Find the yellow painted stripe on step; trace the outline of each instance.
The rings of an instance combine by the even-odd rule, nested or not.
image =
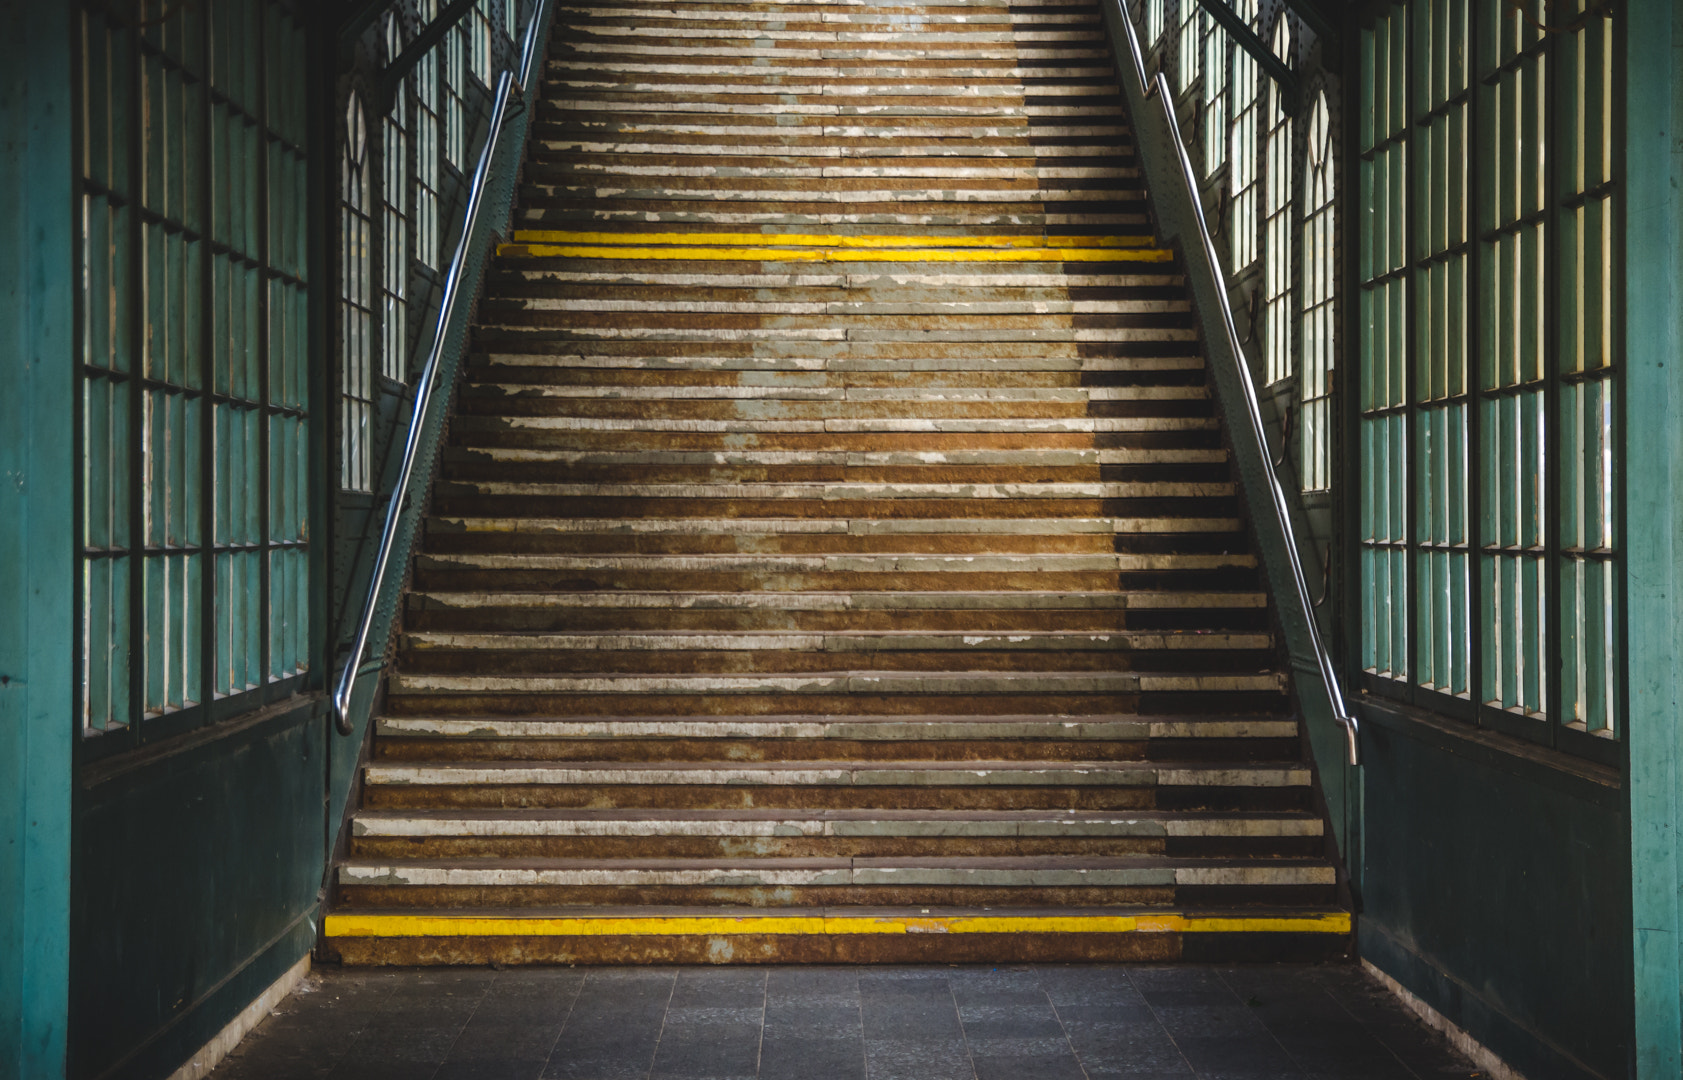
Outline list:
[[[516,230],[511,238],[515,244],[686,246],[741,246],[871,248],[1004,248],[1023,247],[1046,248],[1140,248],[1150,246],[1154,238],[1148,235],[1081,236],[955,236],[949,237],[821,234],[581,232],[553,230]]]
[[[675,247],[581,246],[508,243],[498,246],[498,255],[513,258],[563,258],[588,259],[784,262],[958,262],[1169,262],[1174,257],[1169,250],[1141,248],[1117,249],[1072,248],[864,249],[785,247]]]
[[[699,936],[960,933],[1058,933],[1062,934],[1119,933],[1350,933],[1351,920],[1348,912],[1308,912],[1304,914],[1255,916],[1189,916],[1169,913],[1122,916],[959,916],[901,917],[890,916],[598,917],[547,918],[336,914],[327,915],[323,932],[328,937],[609,936]]]

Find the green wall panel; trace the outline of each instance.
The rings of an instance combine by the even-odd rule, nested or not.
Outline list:
[[[1623,238],[1628,266],[1626,351],[1628,359],[1627,435],[1631,449],[1625,487],[1630,581],[1628,611],[1630,786],[1632,892],[1637,1076],[1647,1080],[1683,1076],[1683,1010],[1680,1006],[1680,977],[1683,973],[1683,850],[1683,805],[1683,746],[1678,737],[1683,707],[1683,673],[1676,660],[1683,633],[1683,360],[1683,147],[1677,124],[1683,116],[1683,21],[1671,0],[1628,0],[1625,172],[1630,190]]]
[[[75,904],[72,915],[72,1078],[165,1076],[202,1046],[252,998],[307,952],[314,938],[313,918],[322,881],[326,722],[318,705],[307,705],[259,719],[237,722],[197,745],[177,744],[164,756],[85,769],[76,794]],[[250,993],[222,992],[236,981]]]
[[[1624,793],[1613,770],[1544,759],[1557,756],[1538,749],[1521,756],[1501,737],[1471,738],[1446,722],[1429,723],[1375,705],[1365,709],[1364,828],[1359,952],[1530,1078],[1625,1077],[1630,1050],[1630,962]]]
[[[70,873],[71,638],[73,442],[71,424],[74,381],[71,201],[65,189],[71,175],[69,20],[63,4],[0,4],[0,206],[0,383],[7,391],[0,395],[0,1079],[62,1077],[66,1050],[68,917]]]

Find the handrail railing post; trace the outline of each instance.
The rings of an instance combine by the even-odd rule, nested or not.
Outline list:
[[[340,675],[332,700],[336,731],[345,736],[355,732],[350,715],[351,701],[368,642],[410,484],[422,442],[449,328],[462,294],[461,287],[489,176],[509,113],[509,100],[517,93],[524,95],[529,87],[537,36],[549,0],[536,0],[523,40],[518,82],[513,71],[502,72],[494,92],[490,127],[472,177],[464,221],[445,279],[435,331],[426,362],[418,380],[399,475],[387,503],[379,547],[350,655]]]
[[[1349,764],[1360,765],[1359,724],[1344,698],[1336,668],[1320,633],[1285,492],[1267,454],[1266,433],[1253,378],[1244,357],[1216,246],[1207,224],[1195,172],[1177,122],[1167,77],[1160,71],[1150,82],[1146,77],[1144,55],[1125,0],[1111,0],[1128,41],[1131,65],[1145,99],[1158,98],[1196,221],[1197,240],[1216,278],[1218,311],[1236,365],[1251,433],[1263,453],[1270,505],[1283,536],[1292,581],[1306,625],[1310,648],[1336,721],[1345,729]]]

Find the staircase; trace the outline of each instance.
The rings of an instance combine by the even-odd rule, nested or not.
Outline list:
[[[325,932],[326,951],[352,963],[836,961],[1317,958],[1344,953],[1349,937],[1264,589],[1206,378],[1185,281],[1155,240],[1098,8],[1087,3],[625,2],[559,8],[513,236],[491,271],[405,606],[401,642]]]

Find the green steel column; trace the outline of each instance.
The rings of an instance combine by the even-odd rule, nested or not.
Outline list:
[[[1683,411],[1683,182],[1683,21],[1669,0],[1628,0],[1625,176],[1628,190],[1624,239],[1627,265],[1626,535],[1628,570],[1629,739],[1635,1024],[1638,1076],[1644,1080],[1683,1076],[1683,1009],[1680,1005],[1680,974],[1683,968],[1683,909],[1680,905],[1680,872],[1683,868],[1683,721],[1683,671],[1676,654],[1683,637]]]
[[[65,1069],[68,986],[73,594],[73,266],[69,4],[0,2],[0,233],[0,667],[0,1080],[62,1077]]]

